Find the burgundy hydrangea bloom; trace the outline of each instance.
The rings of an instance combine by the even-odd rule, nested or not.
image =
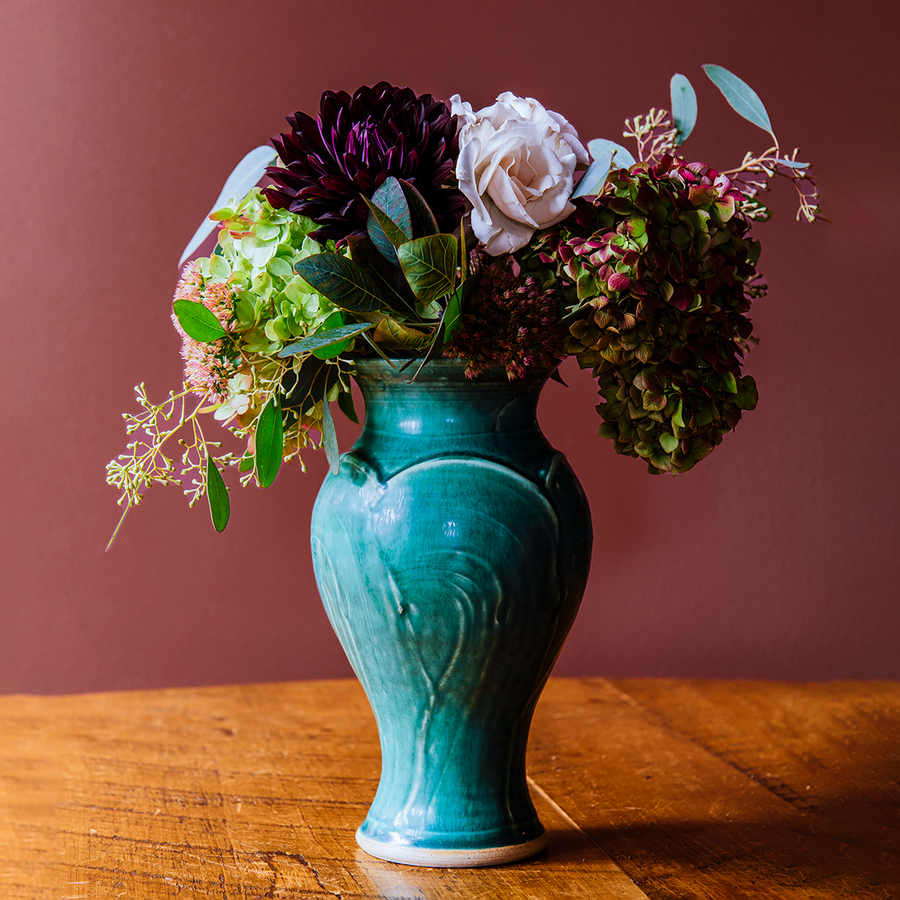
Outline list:
[[[362,87],[351,96],[345,92],[324,92],[317,121],[301,111],[286,119],[292,130],[271,139],[285,167],[269,167],[266,172],[276,185],[264,190],[271,205],[307,216],[320,226],[312,235],[319,240],[343,238],[350,234],[365,234],[368,209],[361,197],[369,197],[390,175],[411,182],[431,207],[442,231],[451,233],[459,223],[466,201],[459,190],[446,184],[452,177],[458,153],[457,124],[447,105],[428,94],[418,96],[411,90],[381,82],[372,87]]]

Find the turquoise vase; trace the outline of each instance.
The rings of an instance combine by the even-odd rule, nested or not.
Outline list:
[[[547,841],[527,788],[525,766],[527,736],[534,708],[578,610],[589,570],[592,534],[588,501],[563,455],[551,448],[536,424],[536,404],[547,375],[510,382],[501,368],[467,381],[461,362],[434,360],[410,383],[412,367],[400,374],[382,360],[366,360],[355,367],[366,406],[365,426],[355,446],[341,457],[339,472],[326,476],[312,515],[312,547],[317,583],[332,624],[366,692],[377,720],[382,752],[382,773],[377,795],[356,837],[362,849],[379,858],[414,865],[473,866],[510,862],[537,853]]]

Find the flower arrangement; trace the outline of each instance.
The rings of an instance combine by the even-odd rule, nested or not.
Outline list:
[[[511,379],[554,368],[568,354],[593,373],[599,388],[600,437],[612,439],[617,452],[644,459],[651,473],[686,472],[709,453],[757,402],[756,382],[741,369],[752,338],[749,305],[767,290],[756,269],[760,249],[750,225],[769,217],[761,198],[777,175],[793,182],[799,194],[798,218],[821,219],[811,167],[780,150],[764,106],[754,91],[728,70],[712,65],[703,68],[735,111],[770,134],[774,145],[725,172],[683,157],[680,149],[696,122],[696,94],[683,74],[671,80],[671,112],[655,109],[624,124],[636,152],[608,139],[583,142],[570,122],[533,99],[502,93],[493,105],[477,111],[456,94],[448,103],[385,83],[322,96],[317,119],[299,111],[287,119],[290,129],[242,160],[181,262],[218,226],[215,252],[186,263],[173,300],[172,319],[182,339],[185,385],[158,404],[136,387],[140,412],[125,415],[129,451],[107,465],[107,482],[121,490],[122,520],[152,484],[184,484],[191,505],[207,496],[214,526],[224,530],[231,510],[222,471],[236,467],[242,484],[272,485],[282,463],[298,460],[306,447],[324,448],[333,469],[339,463],[331,403],[356,422],[350,387],[355,358],[378,355],[415,374],[440,355],[464,360],[468,377],[501,365]],[[245,450],[236,455],[206,437],[203,416],[209,413],[241,441]],[[180,467],[166,451],[171,438],[180,446]]]

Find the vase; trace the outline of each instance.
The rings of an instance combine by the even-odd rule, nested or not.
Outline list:
[[[357,842],[369,854],[393,862],[440,867],[490,865],[520,860],[541,850],[547,840],[528,791],[525,768],[526,743],[534,707],[578,611],[589,569],[592,535],[588,501],[563,455],[552,448],[536,424],[537,400],[548,373],[511,382],[500,367],[469,381],[460,361],[432,361],[411,381],[413,368],[400,372],[382,359],[357,362],[357,378],[366,406],[364,427],[355,446],[341,456],[339,471],[327,475],[314,507],[311,534],[316,579],[329,619],[368,697],[377,722],[382,754],[381,781],[366,819],[357,831]]]

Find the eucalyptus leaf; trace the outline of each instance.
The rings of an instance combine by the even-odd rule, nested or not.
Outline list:
[[[729,104],[741,116],[770,134],[777,145],[777,140],[774,135],[768,114],[761,100],[754,90],[742,80],[728,70],[720,66],[712,64],[708,64],[701,66],[706,74],[721,92]]]
[[[331,474],[337,474],[340,467],[340,454],[338,446],[336,432],[329,402],[325,398],[322,403],[322,435],[323,443],[326,455],[330,468]]]
[[[369,312],[378,309],[383,303],[377,287],[370,277],[351,260],[339,254],[327,252],[310,256],[297,262],[294,267],[296,272],[317,291],[338,307],[357,312]]]
[[[458,245],[457,239],[451,234],[439,234],[415,239],[399,246],[397,252],[401,267],[413,292],[423,303],[427,304],[453,291],[455,286]]]
[[[286,346],[278,353],[278,357],[287,357],[306,352],[312,352],[337,345],[347,343],[353,338],[371,329],[376,327],[376,323],[353,323],[326,330],[321,330],[290,344]],[[320,359],[331,358],[320,356]]]
[[[809,168],[810,164],[802,162],[775,157],[774,161],[779,164],[787,167],[800,170]]]
[[[207,455],[207,497],[212,523],[216,531],[220,533],[226,528],[230,515],[230,501],[227,488],[217,467],[211,456]]]
[[[194,301],[180,299],[173,302],[173,310],[180,325],[187,335],[195,340],[204,343],[215,341],[226,335],[227,333],[213,312],[201,303]]]
[[[261,487],[266,488],[273,483],[277,475],[282,461],[283,447],[283,426],[281,408],[273,396],[265,405],[257,420],[255,434],[256,476]]]
[[[228,177],[218,197],[210,211],[210,215],[233,199],[239,203],[264,175],[266,167],[272,164],[278,157],[275,151],[269,144],[256,148],[245,155]],[[206,218],[188,243],[179,260],[179,266],[196,250],[216,227],[216,222]]]
[[[615,142],[605,139],[598,138],[590,141],[587,145],[592,157],[596,160],[603,154],[608,153],[613,153],[612,168],[627,168],[635,164],[636,161],[633,155],[623,146]]]
[[[671,105],[674,125],[677,130],[676,141],[676,146],[682,144],[691,133],[696,123],[698,110],[696,94],[689,80],[683,74],[677,73],[671,77],[670,85]]]
[[[571,196],[573,198],[584,196],[596,196],[601,192],[608,176],[612,163],[614,152],[610,150],[602,153],[594,159],[577,184]]]

